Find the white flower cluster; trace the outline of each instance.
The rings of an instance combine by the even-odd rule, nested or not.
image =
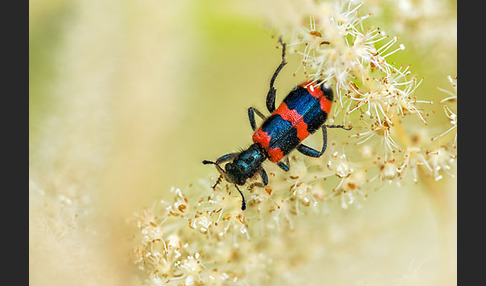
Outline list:
[[[408,169],[412,170],[413,180],[417,182],[419,169],[433,175],[437,179],[442,178],[442,171],[450,172],[455,156],[445,145],[432,145],[426,140],[418,140],[417,137],[428,137],[434,140],[457,128],[457,116],[448,106],[444,106],[444,110],[452,125],[448,130],[434,138],[428,135],[428,118],[431,112],[432,101],[422,99],[417,91],[424,79],[412,74],[410,65],[396,64],[389,60],[391,56],[405,49],[405,45],[399,43],[398,37],[391,37],[379,28],[365,28],[365,20],[370,18],[370,14],[362,16],[358,13],[363,4],[352,1],[318,1],[303,7],[301,23],[308,23],[299,26],[295,24],[291,32],[285,27],[280,31],[289,42],[289,51],[301,57],[299,68],[310,81],[322,80],[324,84],[333,87],[335,97],[334,104],[328,119],[331,124],[335,122],[354,127],[347,139],[337,144],[359,147],[361,151],[354,155],[349,149],[341,151],[353,162],[357,162],[355,170],[366,169],[368,177],[368,182],[377,178],[381,181],[401,180]],[[342,177],[338,169],[335,175]],[[415,115],[420,121],[418,122],[411,115]],[[450,97],[441,102],[454,99]],[[439,164],[437,157],[442,157]],[[375,167],[370,167],[372,161]]]

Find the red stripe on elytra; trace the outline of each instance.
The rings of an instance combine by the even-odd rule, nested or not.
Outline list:
[[[253,142],[257,143],[261,143],[259,144],[266,149],[269,147],[271,138],[267,133],[262,130],[261,131],[261,126],[253,135],[252,140],[253,138]]]
[[[278,109],[273,113],[279,115],[285,120],[291,122],[292,126],[293,125],[301,119],[303,117],[295,110],[290,110],[285,102],[282,102]]]
[[[332,102],[330,101],[325,97],[323,92],[319,86],[309,82],[305,82],[300,85],[300,86],[306,88],[311,95],[312,96],[320,99],[320,104],[321,110],[322,110],[328,114],[330,113]]]
[[[310,135],[307,128],[309,126],[302,120],[300,120],[300,121],[296,123],[294,127],[297,129],[297,137],[298,137],[300,141],[302,141]]]
[[[320,106],[321,110],[322,110],[328,114],[330,113],[332,102],[329,100],[324,96],[320,98]]]
[[[267,152],[269,156],[269,160],[273,162],[277,162],[281,160],[283,157],[283,153],[280,148],[269,148],[271,137],[265,132],[260,127],[253,135],[253,142],[258,143],[267,150]]]
[[[305,82],[300,85],[300,86],[306,88],[311,95],[312,96],[316,98],[320,98],[324,96],[323,92],[320,88],[319,85],[317,85],[313,83],[307,82]]]
[[[275,163],[279,161],[283,158],[283,153],[280,148],[271,148],[267,149],[267,150],[269,157],[269,159],[270,161]]]
[[[297,130],[297,136],[301,142],[303,140],[310,135],[310,134],[307,129],[307,123],[305,123],[302,119],[302,115],[301,115],[295,110],[294,109],[290,110],[285,102],[282,102],[278,109],[276,110],[274,114],[278,114],[285,120],[291,122],[292,126],[294,126]]]

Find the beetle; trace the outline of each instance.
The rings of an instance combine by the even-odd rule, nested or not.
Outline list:
[[[287,155],[295,149],[305,155],[312,157],[319,157],[323,155],[327,146],[327,128],[341,128],[351,130],[341,125],[324,125],[330,111],[333,100],[333,93],[331,88],[327,88],[321,80],[304,82],[292,89],[282,102],[279,107],[275,108],[276,89],[274,83],[279,73],[287,63],[285,59],[286,45],[280,37],[279,42],[282,46],[282,59],[270,81],[270,88],[267,94],[266,106],[271,115],[266,117],[257,109],[253,107],[248,108],[248,115],[251,127],[254,131],[253,138],[253,144],[247,149],[241,152],[231,153],[222,156],[215,161],[203,160],[202,163],[215,165],[220,175],[213,188],[218,185],[223,177],[229,182],[234,184],[242,198],[242,210],[246,210],[246,203],[243,194],[236,185],[244,185],[248,179],[259,175],[262,181],[253,184],[262,187],[268,185],[268,178],[267,174],[261,165],[267,159],[275,163],[284,171],[288,171],[290,166]],[[301,143],[306,138],[321,128],[323,135],[323,145],[320,151],[314,149]],[[264,120],[261,126],[257,129],[255,114]],[[226,163],[223,169],[220,164]],[[282,161],[285,156],[285,163]]]

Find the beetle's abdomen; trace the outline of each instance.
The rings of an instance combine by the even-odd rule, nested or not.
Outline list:
[[[266,150],[269,156],[269,160],[273,162],[278,162],[285,156],[298,146],[303,140],[313,133],[324,124],[331,107],[332,102],[327,97],[332,98],[332,91],[328,89],[323,90],[315,84],[310,84],[307,82],[298,86],[291,91],[271,116],[267,118],[259,129],[253,134],[253,141],[262,145]],[[331,95],[326,97],[325,92],[331,93]]]

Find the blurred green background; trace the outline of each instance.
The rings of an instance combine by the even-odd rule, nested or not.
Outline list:
[[[30,16],[30,142],[31,166],[39,165],[46,157],[40,149],[47,136],[59,136],[58,141],[67,140],[73,133],[80,137],[69,148],[84,144],[79,152],[101,152],[109,157],[102,169],[109,176],[102,179],[108,183],[119,180],[120,185],[111,186],[114,192],[100,196],[117,196],[117,205],[122,201],[133,205],[150,203],[157,195],[173,186],[183,186],[208,174],[208,167],[201,164],[201,160],[214,158],[225,152],[229,152],[250,143],[251,130],[247,120],[246,109],[251,105],[263,107],[269,78],[278,64],[280,56],[270,32],[261,23],[238,12],[233,2],[217,1],[181,1],[176,3],[152,1],[125,2],[107,1],[88,3],[72,1],[32,1]],[[57,123],[65,126],[55,134],[46,135],[50,122],[73,117],[77,114],[72,122]],[[294,82],[279,81],[283,88],[290,87]],[[127,185],[120,180],[130,181]]]
[[[49,120],[61,120],[72,112],[81,114],[66,132],[87,128],[100,128],[99,140],[105,139],[114,163],[106,167],[118,177],[118,171],[124,172],[135,180],[134,184],[118,191],[120,196],[134,196],[130,199],[151,201],[157,193],[174,185],[181,186],[208,173],[201,161],[250,144],[251,131],[245,110],[252,105],[263,109],[269,79],[280,60],[280,54],[270,31],[259,21],[239,12],[235,1],[181,1],[177,3],[152,1],[116,2],[104,1],[90,5],[81,1],[31,1],[30,24],[30,154],[38,157]],[[279,80],[279,88],[284,92],[293,86],[298,80]],[[289,78],[296,66],[283,72],[282,78]],[[35,157],[31,164],[35,165],[42,159]],[[170,179],[161,174],[171,173]]]

